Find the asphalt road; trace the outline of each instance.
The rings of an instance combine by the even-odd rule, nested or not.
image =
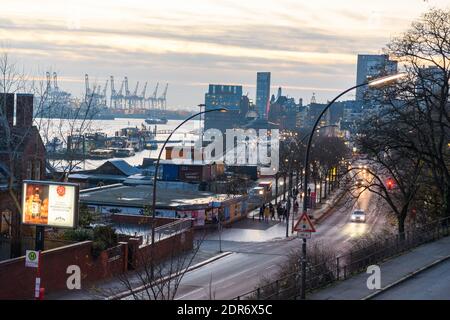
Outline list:
[[[301,247],[301,239],[294,238],[290,240],[285,239],[281,240],[253,243],[229,242],[222,245],[224,249],[235,253],[186,274],[182,280],[178,289],[176,299],[196,300],[209,299],[231,299],[254,289],[259,283],[262,277],[269,277],[274,275],[290,251]],[[329,247],[334,248],[337,252],[342,251],[350,246],[351,240],[373,231],[382,229],[385,225],[384,215],[377,210],[379,204],[370,192],[364,191],[356,204],[344,198],[330,216],[317,226],[317,233],[313,236],[314,241],[318,241]],[[360,208],[366,211],[367,217],[366,223],[354,223],[349,220],[354,208]]]
[[[409,279],[374,297],[374,300],[450,300],[450,260],[447,260],[429,269],[422,272]]]

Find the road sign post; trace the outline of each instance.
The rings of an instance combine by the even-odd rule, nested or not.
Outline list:
[[[302,253],[301,264],[302,268],[301,287],[301,298],[303,301],[306,297],[305,293],[306,291],[306,266],[307,262],[306,253],[306,243],[307,239],[311,238],[311,234],[316,231],[312,223],[307,214],[306,209],[298,220],[294,227],[294,231],[297,231],[299,236],[303,239],[302,246]]]
[[[25,266],[28,267],[35,268],[37,269],[36,274],[34,295],[35,299],[43,299],[44,292],[44,288],[41,288],[41,278],[40,274],[41,260],[41,251],[29,250],[27,250],[26,253]]]

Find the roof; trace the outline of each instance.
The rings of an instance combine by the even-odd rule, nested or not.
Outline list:
[[[111,180],[122,181],[126,179],[126,177],[116,175],[100,174],[92,174],[74,173],[76,174],[71,174],[69,175],[69,179],[86,180]]]
[[[130,186],[120,185],[113,186],[115,187],[87,189],[80,193],[80,202],[94,205],[117,206],[138,207],[142,208],[146,205],[150,205],[152,200],[152,190],[151,186],[145,185]],[[183,209],[199,207],[199,208],[208,206],[212,202],[226,201],[232,199],[239,198],[235,196],[223,195],[219,195],[209,192],[193,190],[187,190],[169,189],[157,189],[157,197],[156,206],[159,208],[164,208]]]
[[[99,168],[103,166],[108,163],[109,163],[115,167],[120,171],[126,176],[130,176],[136,174],[140,172],[140,170],[132,166],[127,162],[125,160],[119,159],[112,159],[114,160],[109,160],[107,161],[101,166]]]

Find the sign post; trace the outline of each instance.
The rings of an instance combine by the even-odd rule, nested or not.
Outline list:
[[[41,299],[43,298],[44,290],[41,286],[41,278],[40,274],[41,260],[41,251],[30,250],[26,250],[26,252],[25,267],[29,267],[37,269],[35,281],[35,286],[34,295],[35,299]]]
[[[307,239],[311,238],[311,233],[316,232],[314,226],[308,216],[305,210],[296,223],[294,227],[294,231],[297,231],[299,236],[303,239],[302,248],[302,257],[301,261],[302,267],[302,273],[301,294],[301,298],[305,300],[306,284],[306,266],[307,262],[306,255],[306,243]]]

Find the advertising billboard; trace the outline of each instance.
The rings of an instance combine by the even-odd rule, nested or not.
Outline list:
[[[78,201],[78,195],[79,189],[77,184],[41,181],[24,181],[23,185],[22,208],[22,224],[66,228],[75,228],[77,225]]]

